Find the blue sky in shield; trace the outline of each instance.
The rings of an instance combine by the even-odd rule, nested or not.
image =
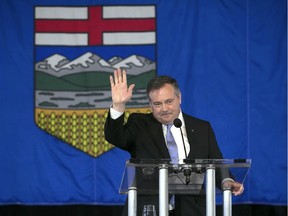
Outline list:
[[[54,46],[35,46],[35,52],[34,54],[36,62],[40,61],[48,57],[57,53],[66,57],[71,60],[76,58],[87,52],[92,52],[98,55],[107,61],[113,57],[118,56],[124,59],[134,54],[143,56],[153,61],[156,61],[156,50],[155,45],[140,45],[142,46],[136,45],[138,46],[87,46],[76,47]]]

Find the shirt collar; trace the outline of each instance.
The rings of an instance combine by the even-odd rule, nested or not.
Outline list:
[[[182,111],[181,109],[178,117],[181,121],[182,123],[182,124],[181,128],[185,127],[185,124]],[[166,124],[162,124],[163,129],[165,126],[166,128]],[[176,127],[174,125],[171,127]]]

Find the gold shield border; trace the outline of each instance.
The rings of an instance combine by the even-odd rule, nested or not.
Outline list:
[[[47,109],[35,108],[35,121],[38,127],[68,144],[93,157],[97,157],[114,148],[114,146],[109,143],[105,140],[104,133],[104,126],[106,118],[108,114],[108,109],[81,110],[53,109]],[[149,107],[142,108],[127,108],[125,112],[125,123],[131,113],[135,112],[142,113],[150,113],[151,111]]]

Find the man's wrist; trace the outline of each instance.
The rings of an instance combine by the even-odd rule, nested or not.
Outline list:
[[[112,104],[110,107],[110,115],[113,120],[116,120],[118,118],[122,115],[123,115],[124,112],[121,112],[115,109],[114,108]]]
[[[112,103],[111,107],[115,110],[119,112],[120,112],[124,113],[125,109],[125,104],[122,103],[118,104]]]

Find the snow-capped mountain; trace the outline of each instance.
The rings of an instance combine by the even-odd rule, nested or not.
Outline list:
[[[113,72],[113,70],[108,62],[107,62],[103,59],[97,55],[90,52],[88,52],[71,61],[69,60],[65,57],[61,55],[57,54],[55,54],[35,64],[35,69],[52,75],[58,77],[77,73],[81,72],[94,71],[109,72]]]
[[[83,68],[88,68],[96,63],[94,62],[96,62],[103,67],[110,67],[110,64],[108,63],[103,59],[102,59],[98,56],[90,52],[88,52],[86,53],[74,60],[62,66],[62,69],[66,68],[68,69],[72,69],[78,66],[85,67]]]
[[[110,65],[112,66],[118,63],[123,60],[122,58],[117,56],[118,57],[114,56],[116,57],[113,57],[110,59],[109,60]]]
[[[60,70],[62,65],[67,63],[68,62],[70,61],[65,57],[61,55],[57,54],[54,55],[47,58],[46,59],[47,64],[50,65],[50,66],[53,70],[58,71]],[[40,65],[40,67],[45,69],[46,66],[44,65]]]
[[[138,75],[145,72],[152,70],[156,68],[155,62],[141,56],[133,55],[123,60],[121,57],[112,57],[108,62],[99,56],[90,52],[88,52],[71,61],[63,55],[55,54],[35,64],[35,69],[58,77],[83,72],[97,72],[95,71],[113,73],[114,70],[120,67],[126,70],[127,74],[134,75]]]
[[[156,68],[155,63],[142,56],[133,55],[113,65],[114,68],[121,68],[126,70],[127,74],[136,75],[143,73],[143,68],[145,68],[145,71],[149,71],[154,69]]]

